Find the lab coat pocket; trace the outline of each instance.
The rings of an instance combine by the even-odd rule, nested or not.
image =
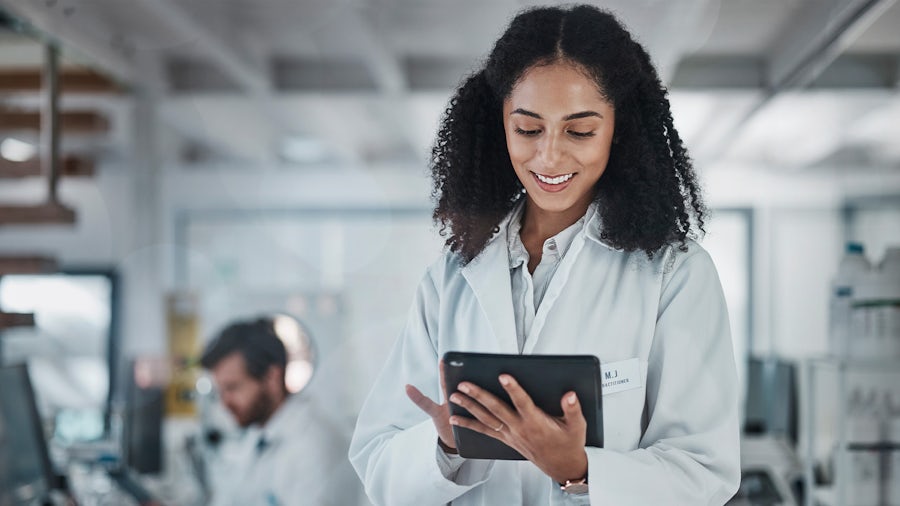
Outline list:
[[[604,448],[622,451],[628,451],[637,448],[641,433],[641,418],[645,402],[645,384],[647,368],[647,362],[636,358],[601,365],[602,385],[602,401],[604,432]]]

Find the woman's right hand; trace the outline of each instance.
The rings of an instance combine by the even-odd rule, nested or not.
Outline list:
[[[455,440],[452,430],[452,426],[449,422],[450,413],[447,401],[443,403],[439,404],[435,402],[424,394],[417,388],[410,384],[406,384],[406,393],[411,400],[419,408],[431,417],[441,442],[445,448],[453,449],[455,454]],[[445,399],[447,398],[446,385],[444,379],[444,368],[442,360],[439,365],[441,384]]]

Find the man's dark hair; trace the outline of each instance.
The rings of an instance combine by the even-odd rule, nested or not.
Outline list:
[[[432,152],[433,196],[437,202],[433,216],[450,250],[459,254],[465,264],[481,252],[501,221],[514,207],[523,190],[508,155],[502,116],[503,102],[530,67],[569,62],[592,78],[602,95],[615,107],[615,133],[608,163],[594,190],[603,226],[600,236],[612,246],[627,251],[643,250],[649,257],[670,244],[686,250],[686,240],[704,231],[705,208],[690,158],[674,126],[666,91],[646,51],[611,13],[586,5],[567,7],[532,8],[519,14],[499,39],[481,69],[469,76],[459,87],[446,110]]]
[[[240,353],[244,358],[248,374],[258,380],[262,379],[272,365],[280,367],[283,374],[286,369],[287,357],[285,346],[276,334],[272,320],[268,318],[257,318],[259,319],[232,323],[222,330],[206,347],[200,361],[202,366],[207,369],[212,369],[226,357],[236,352]]]

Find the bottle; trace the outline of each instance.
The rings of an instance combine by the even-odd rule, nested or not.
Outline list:
[[[881,309],[886,338],[890,341],[888,345],[894,352],[893,357],[900,357],[900,246],[894,246],[888,248],[884,257],[879,266],[879,270],[882,276],[882,282],[885,286],[884,293],[887,297]]]
[[[854,242],[847,242],[845,254],[839,264],[837,272],[833,280],[830,301],[829,354],[839,358],[846,358],[848,353],[848,347],[851,336],[851,329],[852,303],[855,285],[861,276],[870,270],[870,266],[864,255],[864,248],[862,244]]]
[[[881,263],[875,268],[858,276],[852,291],[850,341],[848,345],[850,354],[860,358],[868,358],[880,360],[896,358],[900,357],[900,248],[889,248]]]

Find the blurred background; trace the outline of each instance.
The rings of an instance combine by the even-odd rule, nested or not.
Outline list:
[[[132,501],[136,487],[169,504],[202,504],[207,496],[220,438],[232,431],[196,361],[204,343],[231,319],[261,315],[280,316],[286,335],[304,334],[314,352],[296,352],[295,388],[322,399],[330,421],[349,437],[356,415],[402,324],[423,271],[443,245],[432,224],[427,161],[439,119],[456,84],[479,63],[514,14],[533,2],[504,0],[441,2],[430,0],[81,0],[0,1],[0,359],[9,367],[26,362],[51,463],[89,500]],[[669,90],[675,123],[695,162],[712,215],[703,244],[711,253],[725,288],[742,390],[744,483],[735,504],[900,504],[900,253],[900,177],[900,3],[888,0],[610,0],[592,3],[615,12],[649,51]],[[127,477],[104,481],[108,469],[127,469]]]

